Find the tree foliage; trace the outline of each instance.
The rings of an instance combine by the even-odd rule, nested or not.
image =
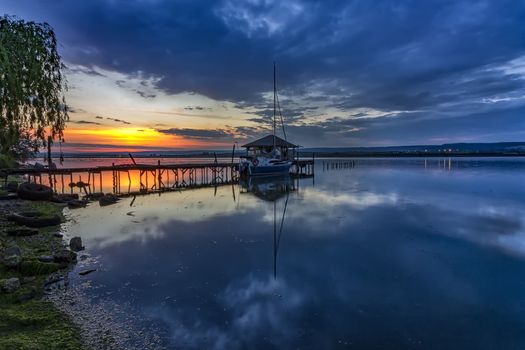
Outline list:
[[[52,27],[46,23],[28,22],[4,15],[0,20],[0,152],[5,153],[18,146],[19,141],[29,139],[46,144],[48,134],[53,139],[62,139],[65,125],[68,119],[68,110],[63,93],[67,88],[65,78],[62,73],[63,65],[57,50],[57,41]]]

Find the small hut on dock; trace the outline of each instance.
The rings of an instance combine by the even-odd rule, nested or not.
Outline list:
[[[283,160],[294,160],[296,151],[300,146],[291,143],[277,136],[272,135],[268,135],[264,137],[244,145],[242,147],[246,149],[247,153],[247,156],[264,156],[272,154],[274,147],[280,152],[281,158]]]

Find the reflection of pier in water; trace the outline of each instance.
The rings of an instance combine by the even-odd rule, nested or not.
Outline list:
[[[213,187],[213,186],[238,183],[239,175],[235,162],[221,162],[174,164],[162,164],[159,160],[156,164],[132,164],[77,168],[59,168],[55,169],[39,168],[12,169],[2,170],[0,175],[6,183],[9,175],[24,175],[29,182],[49,185],[56,193],[77,192],[87,194],[98,192],[111,192],[118,195],[129,195],[162,192],[190,188]],[[291,175],[293,178],[313,177],[314,173],[313,160],[295,160]]]

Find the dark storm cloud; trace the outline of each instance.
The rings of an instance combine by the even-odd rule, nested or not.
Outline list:
[[[387,114],[377,117],[373,117],[354,119],[343,117],[332,118],[318,123],[292,125],[287,127],[287,134],[290,139],[303,140],[309,140],[307,146],[350,146],[367,144],[371,145],[384,146],[399,144],[411,145],[418,144],[437,144],[449,142],[477,142],[480,137],[494,141],[500,140],[517,141],[525,140],[525,109],[520,107],[506,109],[492,110],[479,112],[465,111],[456,116],[452,116],[442,113],[430,116],[423,112],[408,112],[393,114]],[[511,124],[515,128],[508,128]]]
[[[203,129],[181,128],[157,129],[155,130],[163,134],[181,136],[187,138],[205,140],[207,139],[212,140],[216,140],[220,139],[229,140],[233,139],[238,140],[245,140],[263,136],[264,134],[269,132],[269,129],[262,127],[226,127],[228,128],[214,129]]]
[[[291,108],[283,108],[280,113],[278,109],[276,112],[276,116],[277,120],[280,120],[280,116],[282,115],[285,122],[287,124],[299,122],[305,118],[305,114],[309,112],[315,111],[319,108],[315,107],[293,107]],[[263,124],[269,125],[273,123],[273,109],[266,108],[260,109],[254,112],[249,112],[249,114],[253,114],[259,117],[248,118],[247,120],[258,123]]]
[[[433,125],[435,132],[422,131],[418,140],[445,136],[448,128],[464,126],[453,132],[468,137],[473,129],[481,135],[490,134],[490,107],[496,113],[506,110],[522,114],[515,101],[503,108],[505,101],[494,104],[482,104],[483,99],[518,97],[525,94],[525,81],[520,75],[504,71],[500,68],[525,54],[525,4],[519,1],[429,0],[372,1],[364,0],[342,1],[240,1],[228,0],[211,2],[189,1],[127,1],[43,2],[23,0],[7,7],[6,12],[38,20],[46,20],[56,28],[65,60],[88,68],[96,66],[135,76],[158,76],[157,87],[169,93],[188,92],[199,93],[215,99],[234,101],[238,107],[263,109],[269,107],[263,93],[272,90],[272,60],[278,61],[278,85],[281,92],[293,101],[300,97],[307,105],[317,104],[342,111],[340,121],[356,118],[354,108],[373,108],[389,113],[403,111],[412,113],[374,120],[359,115],[361,130],[352,129],[350,140],[383,142],[382,120],[392,128],[387,140],[403,143],[408,132],[420,133],[417,127]],[[304,125],[303,120],[315,111],[293,111],[283,113],[287,122],[302,130],[326,130],[326,124]],[[517,128],[516,124],[497,127],[503,137]],[[449,113],[446,109],[455,106],[464,113]],[[153,94],[135,91],[145,98],[154,98]],[[430,125],[421,123],[425,119],[434,120]],[[97,74],[93,69],[87,68],[87,74]],[[263,123],[267,119],[253,119]]]

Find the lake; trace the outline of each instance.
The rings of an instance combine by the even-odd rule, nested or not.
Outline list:
[[[65,211],[71,222],[65,225],[66,238],[80,234],[86,247],[85,255],[70,274],[69,291],[82,296],[84,314],[97,310],[106,312],[113,325],[121,325],[124,346],[131,348],[234,349],[525,349],[525,158],[413,158],[407,159],[357,159],[354,167],[336,167],[331,164],[347,160],[317,159],[314,178],[256,180],[246,183],[125,198],[113,206],[101,207],[96,202],[83,209]],[[77,272],[96,267],[96,272],[80,277]]]

